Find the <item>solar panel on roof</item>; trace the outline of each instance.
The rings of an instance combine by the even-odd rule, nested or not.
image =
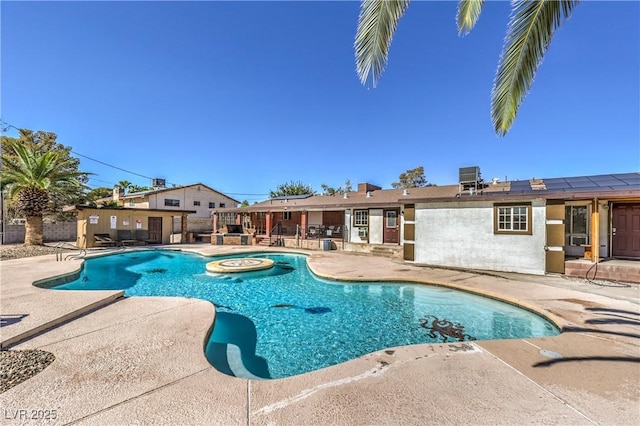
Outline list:
[[[532,189],[529,181],[512,181],[510,191],[513,193],[529,193],[545,191],[546,192],[570,192],[575,191],[579,192],[590,191],[623,190],[627,189],[632,190],[640,190],[640,173],[627,173],[623,174],[614,174],[590,176],[583,176],[559,178],[541,179],[544,183],[546,190],[542,189]]]
[[[531,187],[528,181],[514,181],[512,182],[511,183],[511,192],[516,192],[520,193],[527,192],[532,192]]]
[[[604,179],[600,180],[596,180],[594,183],[599,186],[615,186],[626,185],[624,182],[616,179]]]
[[[545,184],[548,190],[558,190],[569,189],[568,185],[566,183],[560,182],[554,182],[550,183],[545,181]]]

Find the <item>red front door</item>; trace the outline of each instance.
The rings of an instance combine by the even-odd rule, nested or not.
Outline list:
[[[384,230],[383,243],[399,243],[399,234],[398,211],[396,210],[384,210]]]
[[[614,204],[612,214],[612,255],[620,257],[640,258],[640,204]]]

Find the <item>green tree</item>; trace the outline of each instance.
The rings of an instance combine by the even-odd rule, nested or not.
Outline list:
[[[142,186],[134,184],[130,184],[128,187],[128,193],[134,193],[148,191],[153,189],[152,187],[148,186]]]
[[[344,191],[341,187],[335,188],[331,187],[326,184],[321,184],[322,191],[323,195],[334,195],[343,193]]]
[[[352,192],[352,185],[350,179],[347,179],[345,182],[344,191],[347,192]]]
[[[414,169],[410,169],[403,173],[399,174],[399,182],[393,182],[392,187],[397,189],[400,188],[411,188],[431,186],[435,186],[435,185],[428,183],[424,175],[424,169],[422,165]]]
[[[8,155],[2,155],[2,171],[0,178],[2,190],[8,189],[8,198],[14,202],[17,211],[24,214],[26,218],[25,231],[25,245],[43,245],[43,215],[51,201],[50,194],[60,191],[67,191],[73,187],[82,188],[80,181],[82,177],[86,178],[86,174],[73,169],[72,165],[73,159],[67,158],[60,152],[53,151],[43,152],[30,146],[15,143],[10,146],[11,150]]]
[[[249,205],[249,204],[248,200],[243,200],[240,206],[241,208],[246,207],[250,206]]]
[[[125,180],[122,180],[118,182],[113,188],[118,187],[125,191],[126,194],[129,190],[129,187],[133,184],[129,181]]]
[[[580,0],[511,0],[511,15],[491,95],[491,115],[495,132],[501,136],[506,135],[515,120],[519,108],[530,88],[538,68],[541,63],[556,30],[570,17]],[[362,83],[367,84],[370,74],[374,88],[381,76],[388,59],[388,51],[399,20],[408,8],[409,0],[362,0],[355,43],[355,50],[357,73]],[[484,0],[459,0],[456,19],[459,35],[468,34],[475,25],[482,11]]]
[[[34,131],[27,129],[18,129],[19,134],[17,138],[2,136],[1,140],[2,146],[2,154],[7,157],[19,161],[12,147],[16,145],[21,145],[41,154],[49,152],[57,153],[60,158],[60,163],[64,165],[60,173],[77,173],[77,179],[81,185],[60,185],[49,187],[47,207],[43,213],[46,217],[50,217],[59,220],[64,220],[73,214],[63,213],[62,208],[67,205],[83,204],[85,200],[84,186],[88,181],[88,173],[79,173],[80,160],[71,156],[72,148],[58,143],[56,134],[52,132],[40,131]],[[7,200],[7,212],[10,217],[16,217],[17,213],[15,203],[11,200]]]
[[[299,181],[295,182],[291,180],[290,182],[278,185],[276,190],[270,190],[270,198],[273,198],[283,196],[302,195],[311,194],[315,193],[311,185],[306,185]]]
[[[86,202],[90,205],[96,207],[96,201],[100,199],[107,198],[111,198],[113,192],[111,188],[103,187],[97,187],[87,192],[86,197]]]

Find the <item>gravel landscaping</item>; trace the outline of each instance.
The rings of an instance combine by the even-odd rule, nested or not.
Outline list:
[[[6,260],[45,255],[55,254],[58,249],[54,246],[45,245],[39,246],[30,245],[26,246],[22,244],[9,244],[7,245],[0,245],[0,260]],[[67,248],[63,248],[63,253],[68,254],[74,252],[74,250],[69,247]]]
[[[47,351],[37,350],[18,350],[0,351],[0,393],[2,393],[35,375],[44,369],[55,360],[55,356]]]
[[[56,359],[52,353],[40,350],[2,350],[0,353],[0,394],[34,376],[43,370]],[[22,244],[12,244],[8,245],[0,245],[0,260],[6,260],[37,256],[55,254],[58,249],[54,246],[26,246]],[[76,250],[63,249],[63,253],[70,253]]]

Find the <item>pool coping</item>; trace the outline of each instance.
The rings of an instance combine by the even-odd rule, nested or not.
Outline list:
[[[67,422],[82,419],[104,424],[137,421],[142,423],[169,422],[201,424],[213,414],[234,424],[302,423],[320,423],[339,418],[343,424],[415,422],[418,417],[426,421],[423,404],[441,398],[456,406],[461,416],[453,418],[431,411],[429,423],[465,423],[465,415],[477,416],[479,400],[473,399],[471,389],[460,389],[446,377],[455,377],[462,369],[484,380],[475,384],[494,409],[486,413],[493,422],[522,422],[525,414],[540,411],[534,394],[546,403],[541,419],[558,423],[592,422],[606,424],[615,419],[618,424],[637,423],[638,413],[623,409],[637,403],[638,385],[623,383],[625,376],[633,379],[637,372],[633,364],[602,360],[589,369],[571,374],[562,373],[575,364],[558,362],[545,371],[531,366],[544,360],[538,352],[542,348],[566,354],[600,352],[638,353],[633,326],[593,323],[586,329],[589,319],[599,319],[587,306],[601,306],[610,310],[638,311],[638,305],[622,299],[553,287],[554,280],[563,284],[558,277],[529,277],[506,273],[499,284],[474,273],[436,270],[432,268],[417,269],[392,260],[335,253],[311,253],[308,259],[309,268],[319,277],[355,281],[364,273],[379,272],[373,281],[401,281],[434,284],[482,295],[498,294],[497,299],[523,307],[540,305],[555,323],[571,331],[551,338],[525,339],[474,342],[464,348],[455,344],[424,344],[379,351],[342,364],[291,378],[263,381],[244,380],[225,376],[208,367],[202,351],[206,333],[188,338],[187,352],[197,361],[181,363],[201,372],[160,386],[151,384],[147,392],[100,409],[92,409],[79,389],[86,386],[65,378],[69,367],[87,365],[82,345],[90,346],[100,332],[77,332],[77,337],[61,339],[55,336],[85,327],[110,312],[135,318],[145,309],[160,309],[165,305],[178,306],[157,319],[166,328],[168,319],[176,324],[176,339],[187,339],[178,331],[185,315],[193,315],[192,321],[199,317],[200,330],[210,329],[214,311],[208,302],[157,297],[152,301],[121,300],[18,345],[17,349],[33,347],[52,348],[58,359],[42,373],[0,395],[0,400],[9,403],[8,407],[24,407],[49,398],[64,408]],[[185,407],[193,407],[181,382],[225,401],[224,407],[209,406],[191,417],[169,410],[165,398],[169,395]],[[30,285],[25,289],[24,283],[39,273],[64,275],[81,264],[68,262],[63,265],[44,259],[32,259],[35,267],[16,280],[23,283],[15,289],[18,293],[47,291]],[[421,400],[424,391],[406,394],[407,382],[424,376],[427,372],[435,376],[429,380],[448,388],[444,394],[428,392],[430,400]],[[65,384],[60,390],[68,393],[71,402],[67,403],[43,393],[51,380]],[[212,249],[186,245],[180,249],[210,256],[232,254],[238,250],[213,253]],[[385,395],[402,395],[404,414],[393,411]],[[389,273],[399,266],[413,271],[415,281]],[[3,313],[15,301],[3,285]],[[111,331],[101,335],[115,347],[122,344]],[[140,333],[133,318],[121,333]],[[278,249],[253,251],[310,254],[296,250]],[[84,293],[72,296],[80,304],[87,304]],[[118,377],[104,376],[104,380],[119,386]],[[600,390],[608,386],[618,390],[609,396]],[[369,405],[373,401],[387,401],[388,407]],[[145,346],[140,346],[140,357],[150,356]],[[409,387],[419,389],[425,381],[419,380]],[[213,384],[226,392],[221,394],[209,387]],[[482,373],[497,370],[495,379]],[[105,405],[113,397],[102,392]],[[473,405],[459,403],[472,397]],[[508,289],[507,299],[497,290]],[[100,386],[94,385],[89,393],[100,391]],[[510,414],[506,408],[522,406]],[[549,396],[560,404],[552,403],[549,409]],[[368,384],[383,380],[373,388]],[[437,364],[449,358],[451,363]],[[5,270],[7,265],[4,260],[0,265]],[[577,326],[585,329],[575,333]],[[3,284],[8,280],[3,272]],[[527,394],[517,393],[526,388]],[[154,394],[160,399],[153,403]]]

